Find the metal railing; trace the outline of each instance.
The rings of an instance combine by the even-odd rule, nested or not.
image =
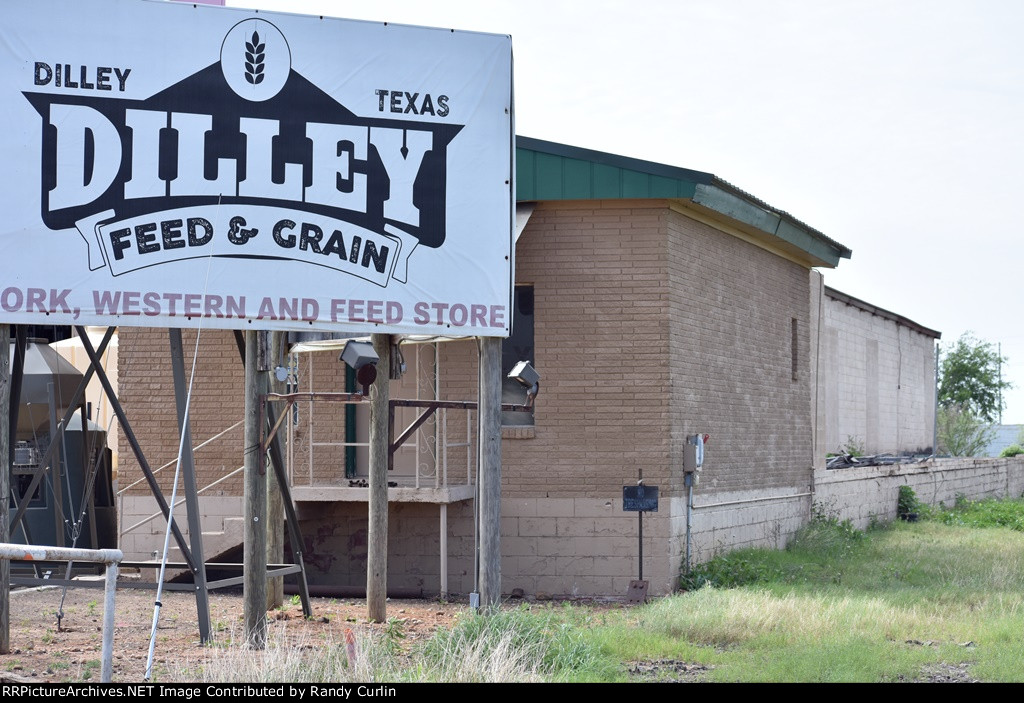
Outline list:
[[[100,563],[106,565],[104,592],[104,606],[102,632],[101,683],[110,683],[112,676],[112,661],[114,618],[114,608],[118,567],[123,558],[122,550],[112,549],[80,549],[0,543],[0,558],[11,560],[36,562],[40,561]]]

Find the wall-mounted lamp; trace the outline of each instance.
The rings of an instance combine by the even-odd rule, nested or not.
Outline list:
[[[356,372],[356,380],[363,387],[362,394],[368,396],[370,387],[376,379],[377,373],[376,365],[380,360],[371,343],[348,340],[339,358]]]
[[[527,407],[532,407],[535,400],[539,392],[539,387],[540,375],[532,366],[528,361],[519,361],[508,374],[507,378],[514,379],[522,385],[527,388]]]

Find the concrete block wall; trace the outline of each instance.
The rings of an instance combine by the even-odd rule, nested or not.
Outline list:
[[[204,554],[209,558],[239,543],[241,535],[241,525],[233,525],[231,521],[239,521],[243,513],[243,501],[241,496],[200,496],[201,527],[204,533],[215,533],[204,538]],[[161,517],[156,517],[138,528],[121,535],[119,547],[124,553],[126,560],[144,560],[152,558],[153,552],[162,550],[167,522]],[[125,495],[118,502],[120,529],[125,530],[158,512],[159,508],[151,495]],[[189,538],[188,522],[184,505],[179,505],[174,512],[175,520],[184,535]],[[224,538],[219,538],[216,533],[225,533]],[[176,544],[172,535],[171,546]]]
[[[696,564],[708,561],[719,553],[747,547],[783,548],[794,534],[808,522],[812,497],[808,486],[804,486],[725,492],[717,492],[712,495],[695,495],[691,520],[692,526],[691,563]],[[686,498],[673,498],[671,505],[672,533],[677,536],[672,542],[672,563],[677,571],[685,562]]]
[[[960,458],[931,460],[923,463],[833,470],[818,470],[815,474],[815,501],[844,519],[849,519],[859,528],[866,528],[873,519],[885,521],[895,519],[899,486],[911,485],[920,501],[936,506],[941,502],[951,506],[959,493],[971,499],[1013,497],[1020,497],[1024,492],[1024,457],[1002,459],[980,458]]]
[[[933,442],[935,386],[934,338],[886,316],[876,314],[831,295],[823,286],[820,274],[811,275],[811,299],[821,305],[821,313],[812,320],[812,354],[821,353],[821,359],[812,363],[820,380],[815,400],[818,405],[819,443],[816,454],[820,466],[826,452],[836,452],[849,443],[861,446],[866,454],[892,452],[929,453]]]
[[[366,586],[367,532],[367,505],[363,503],[301,503],[299,509],[309,584],[336,587],[355,593]],[[421,503],[390,503],[389,508],[388,560],[388,592],[412,596],[436,596],[440,590],[440,509],[438,505]],[[457,503],[448,506],[449,589],[451,593],[469,593],[473,584],[473,534],[472,509],[470,503]]]

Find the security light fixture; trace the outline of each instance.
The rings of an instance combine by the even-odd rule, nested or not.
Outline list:
[[[348,340],[339,358],[356,372],[356,380],[363,387],[362,394],[369,395],[369,388],[377,377],[376,365],[380,360],[371,343]]]
[[[508,374],[507,378],[514,379],[522,385],[527,388],[527,406],[531,408],[539,392],[539,386],[540,376],[528,361],[523,360],[518,362]]]

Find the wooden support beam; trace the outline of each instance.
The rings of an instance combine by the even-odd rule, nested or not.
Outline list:
[[[387,475],[390,434],[389,422],[390,408],[389,377],[391,346],[391,335],[373,334],[371,337],[374,349],[379,357],[377,364],[377,379],[370,389],[369,476],[367,575],[367,616],[370,621],[385,622],[386,615],[388,516]]]
[[[479,351],[479,386],[478,431],[479,453],[478,473],[480,561],[480,604],[485,613],[492,610],[500,604],[501,588],[500,519],[501,509],[501,338],[482,337],[478,339]]]
[[[9,543],[9,507],[11,460],[10,446],[13,433],[10,426],[11,386],[10,345],[10,325],[0,323],[0,543]],[[0,654],[8,654],[10,650],[10,560],[0,558]]]
[[[283,561],[284,551],[284,509],[281,491],[275,471],[267,472],[267,559],[269,563],[279,563]],[[276,380],[274,368],[285,365],[286,332],[274,331],[269,333],[270,341],[269,369],[266,373],[267,382],[266,387],[270,392],[281,393],[285,391],[285,384]],[[271,578],[267,588],[267,610],[283,606],[284,592],[284,584],[283,577],[277,576]]]
[[[244,435],[243,443],[244,455],[244,582],[243,589],[245,638],[251,648],[262,649],[266,647],[267,561],[266,535],[267,515],[267,483],[264,467],[264,455],[260,448],[260,418],[258,397],[261,392],[257,368],[258,336],[257,331],[245,331]]]

